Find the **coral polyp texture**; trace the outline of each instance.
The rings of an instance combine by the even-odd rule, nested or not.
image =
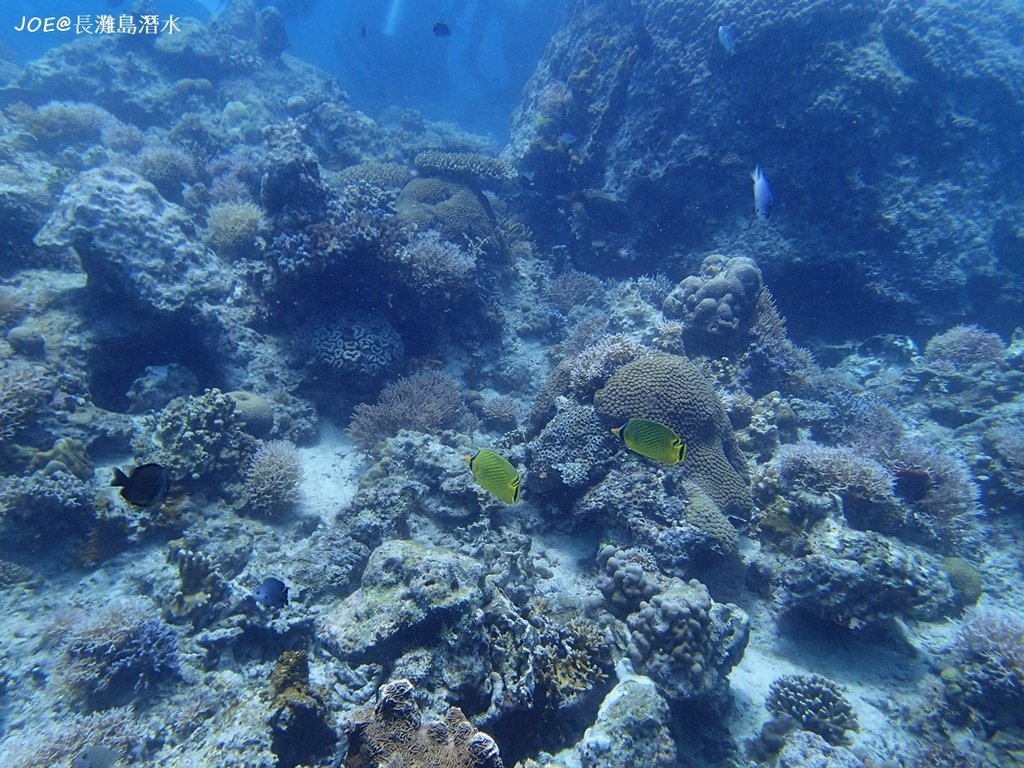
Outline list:
[[[721,402],[707,377],[687,358],[675,355],[654,354],[626,364],[616,370],[594,397],[594,403],[599,413],[618,427],[632,417],[659,421],[671,428],[688,447],[683,470],[729,517],[744,520],[749,518],[752,504],[744,458],[737,445]]]
[[[424,723],[413,696],[415,688],[407,679],[400,679],[381,686],[374,708],[354,715],[347,725],[349,748],[345,763],[346,768],[371,768],[382,765],[417,765],[423,768],[504,768],[497,745],[491,737],[475,728],[457,707],[450,707],[441,719]]]
[[[637,669],[650,677],[670,701],[715,701],[727,691],[726,676],[742,657],[749,638],[748,616],[736,605],[715,603],[705,585],[693,579],[687,582],[675,578],[667,588],[640,604],[638,610],[626,617],[630,633],[628,653]]]

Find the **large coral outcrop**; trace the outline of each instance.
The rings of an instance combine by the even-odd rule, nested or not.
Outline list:
[[[594,402],[599,412],[618,426],[633,417],[651,419],[666,424],[676,432],[688,447],[682,470],[730,517],[744,520],[750,517],[751,501],[744,459],[737,445],[723,407],[710,381],[692,362],[682,356],[659,354],[644,357],[619,368],[595,395]]]
[[[36,238],[37,245],[58,248],[73,247],[89,279],[88,288],[118,300],[140,305],[147,310],[171,313],[225,300],[231,285],[222,264],[197,238],[191,219],[183,209],[163,198],[154,186],[129,170],[112,165],[84,172],[67,186],[53,213]]]

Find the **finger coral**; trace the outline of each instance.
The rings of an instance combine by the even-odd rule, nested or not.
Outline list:
[[[832,745],[843,745],[849,743],[846,732],[860,730],[857,717],[838,684],[818,674],[803,675],[793,674],[779,677],[771,684],[765,706],[774,715],[791,717],[805,730],[817,733]]]
[[[262,444],[253,455],[245,474],[245,494],[249,506],[253,511],[263,515],[277,514],[295,505],[298,499],[298,490],[302,475],[298,452],[292,443],[282,440],[276,440]]]

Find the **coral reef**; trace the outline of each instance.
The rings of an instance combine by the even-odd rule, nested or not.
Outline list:
[[[663,304],[665,316],[683,321],[683,340],[688,354],[706,354],[714,357],[735,354],[745,347],[757,314],[758,302],[762,289],[761,273],[754,261],[746,257],[726,257],[715,253],[702,261],[699,274],[686,277],[666,297]]]
[[[876,626],[895,616],[906,616],[928,619],[955,613],[955,603],[952,589],[939,564],[921,552],[895,542],[877,533],[849,530],[829,517],[813,526],[806,539],[805,554],[788,562],[780,575],[780,584],[776,597],[784,606],[803,609],[828,621],[853,629]]]
[[[491,737],[475,728],[456,707],[449,707],[443,720],[424,723],[413,697],[413,686],[408,680],[400,679],[381,686],[375,707],[353,715],[347,726],[349,746],[344,768],[368,768],[383,763],[401,765],[413,761],[424,768],[503,768],[498,748]]]
[[[795,720],[802,729],[818,734],[834,746],[849,744],[846,732],[859,730],[858,720],[851,706],[836,683],[820,675],[785,675],[774,680],[769,689],[765,705],[770,712],[779,717],[789,717]]]
[[[207,221],[208,233],[207,242],[221,255],[227,257],[246,256],[255,250],[260,218],[260,208],[251,202],[243,201],[217,203],[209,209]]]
[[[866,768],[865,763],[850,749],[828,743],[821,735],[808,731],[798,731],[787,736],[778,758],[778,768]]]
[[[511,180],[516,178],[518,174],[514,167],[503,160],[469,152],[445,152],[429,150],[418,154],[415,159],[415,165],[423,173],[444,176],[449,176],[481,184]]]
[[[65,187],[61,200],[35,240],[38,246],[61,250],[72,247],[89,277],[88,289],[147,311],[170,313],[199,307],[205,302],[218,305],[223,303],[229,290],[228,280],[215,256],[195,239],[192,220],[181,207],[164,199],[153,185],[127,169],[108,166],[84,172]]]
[[[235,400],[218,389],[209,389],[201,395],[184,398],[176,398],[149,420],[151,431],[139,434],[133,443],[137,455],[145,460],[160,463],[177,476],[197,480],[219,475],[235,477],[241,474],[255,442],[243,429],[241,418],[237,417]]]
[[[31,366],[14,364],[4,361],[0,370],[0,443],[11,439],[33,413],[42,405],[47,394],[46,380],[40,372]]]
[[[164,603],[162,613],[165,620],[172,623],[190,622],[195,629],[207,626],[215,619],[219,611],[218,604],[230,594],[227,583],[210,558],[179,546],[177,541],[172,543],[168,558],[171,562],[176,562],[180,586]]]
[[[436,371],[424,371],[400,380],[384,389],[381,393],[376,404],[360,404],[356,406],[348,430],[353,441],[364,450],[370,450],[383,439],[396,435],[402,429],[430,433],[454,427],[463,414],[462,396],[458,383],[447,374]]]
[[[128,604],[109,608],[91,616],[82,615],[60,640],[59,678],[88,710],[105,709],[141,699],[162,682],[175,678],[179,673],[178,642],[176,632],[154,615],[150,607],[140,604]]]
[[[609,610],[621,618],[638,610],[642,602],[648,601],[663,588],[658,575],[656,565],[650,552],[639,548],[619,549],[609,544],[605,544],[598,553],[597,560],[604,573],[596,579],[596,585],[605,597]]]
[[[687,456],[683,466],[686,476],[694,480],[728,517],[743,520],[749,519],[752,503],[747,482],[745,461],[740,453],[722,405],[710,382],[692,362],[681,356],[654,354],[621,366],[595,395],[594,403],[600,413],[618,426],[634,416],[662,422],[676,432],[687,446]]]
[[[749,629],[747,615],[735,605],[715,603],[704,585],[695,580],[687,582],[674,578],[667,588],[641,604],[639,610],[626,618],[630,631],[629,656],[638,670],[652,679],[664,695],[672,702],[714,701],[725,694],[728,686],[726,675],[741,659],[749,638]]]
[[[330,322],[305,327],[296,336],[296,347],[302,351],[305,363],[316,370],[325,372],[335,378],[352,377],[364,382],[384,376],[395,371],[403,360],[404,348],[400,336],[385,319],[373,317],[340,317]]]
[[[255,513],[266,516],[275,516],[293,508],[298,500],[298,489],[302,476],[297,448],[288,441],[276,440],[259,445],[245,470],[244,491],[247,505]]]
[[[421,231],[436,230],[443,238],[456,243],[466,242],[466,238],[476,239],[489,237],[494,229],[493,216],[485,198],[466,185],[452,181],[432,178],[414,178],[402,189],[395,203],[397,218],[404,226]]]
[[[271,708],[270,725],[273,733],[272,750],[277,757],[279,768],[290,768],[309,763],[329,754],[338,737],[332,726],[326,692],[310,683],[309,661],[305,650],[283,652],[275,665],[270,678]]]
[[[564,763],[585,765],[591,768],[614,768],[625,765],[653,768],[671,768],[677,765],[676,749],[668,727],[670,712],[668,704],[650,679],[634,673],[628,661],[622,659],[616,667],[618,682],[605,698],[592,725],[564,759]]]
[[[950,664],[941,672],[946,698],[962,715],[969,716],[986,735],[1005,729],[1021,729],[1024,724],[1024,618],[1016,611],[991,607],[977,607],[969,610],[960,623],[950,651]]]
[[[924,359],[927,364],[940,370],[947,369],[964,371],[975,365],[991,365],[1000,363],[1006,346],[998,335],[987,331],[976,325],[958,325],[929,339],[925,346]]]

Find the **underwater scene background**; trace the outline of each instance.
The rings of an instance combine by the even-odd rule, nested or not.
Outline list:
[[[9,3],[3,8],[0,73],[0,764],[7,767],[197,766],[394,768],[973,767],[1024,765],[1024,133],[1024,10],[1016,0],[835,1],[624,0],[283,3]]]

